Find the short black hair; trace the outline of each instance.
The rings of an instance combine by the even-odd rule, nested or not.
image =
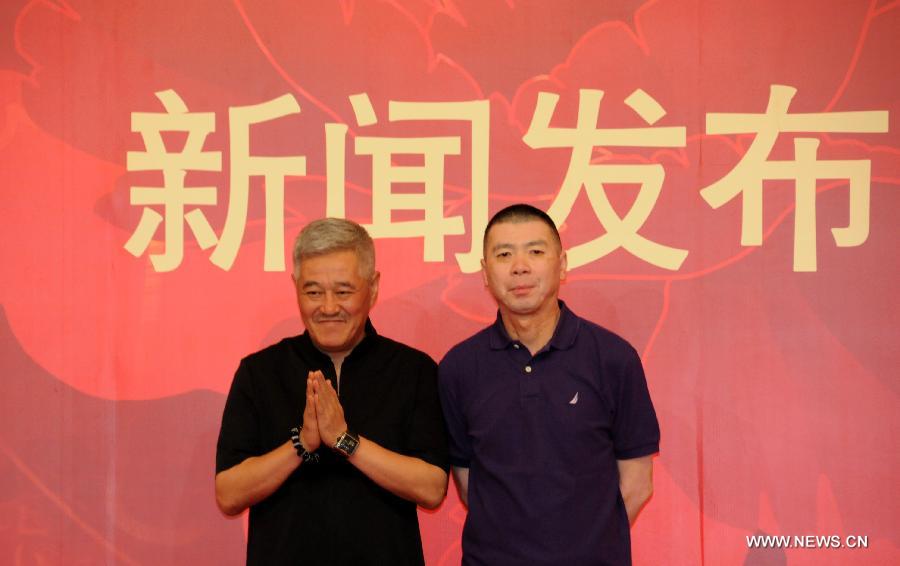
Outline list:
[[[486,248],[488,235],[491,229],[495,224],[508,222],[517,223],[535,220],[545,223],[550,229],[557,246],[562,250],[561,240],[558,229],[550,216],[545,212],[531,205],[523,203],[518,203],[506,207],[494,214],[486,226],[483,239],[483,248]]]

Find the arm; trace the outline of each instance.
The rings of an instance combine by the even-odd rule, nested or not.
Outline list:
[[[450,351],[439,364],[438,374],[439,395],[448,435],[449,452],[452,471],[458,495],[464,506],[468,509],[468,493],[470,464],[473,458],[472,450],[468,436],[468,428],[462,403],[457,393],[463,376],[472,375],[472,370],[464,370],[458,367],[456,360],[460,357],[456,351]]]
[[[652,477],[652,455],[631,459],[617,460],[620,482],[620,489],[624,502],[630,525],[633,525],[640,511],[650,498],[653,492]]]
[[[460,499],[468,509],[468,488],[469,468],[453,466],[452,469],[454,479]]]
[[[378,485],[397,496],[429,509],[437,507],[443,500],[446,494],[448,477],[445,471],[421,459],[400,454],[387,449],[368,439],[360,436],[360,444],[348,461]],[[321,442],[330,447],[334,445],[339,435],[348,429],[336,391],[331,384],[319,375],[312,380]]]
[[[236,465],[220,472],[215,477],[216,502],[225,515],[235,515],[268,497],[278,489],[291,474],[300,466],[302,461],[294,448],[293,444],[290,440],[264,455],[250,457]],[[308,378],[307,387],[307,400],[304,411],[301,443],[308,451],[313,452],[319,447],[320,442],[311,384]]]
[[[221,511],[227,515],[237,515],[245,509],[263,500],[275,492],[299,465],[301,461],[291,442],[286,443],[262,456],[248,458],[239,464],[221,472],[215,476],[216,501]]]
[[[630,524],[634,524],[640,511],[650,498],[653,491],[652,479],[653,455],[659,452],[660,429],[639,355],[630,345],[625,353],[627,359],[622,368],[616,402],[617,409],[613,425],[613,436],[619,474],[620,489]]]
[[[401,498],[409,500],[427,509],[433,509],[440,505],[446,495],[448,478],[447,473],[443,470],[418,458],[403,455],[389,450],[368,439],[360,436],[360,445],[349,459],[351,463],[378,485]]]

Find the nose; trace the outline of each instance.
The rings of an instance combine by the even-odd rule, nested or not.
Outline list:
[[[524,275],[530,273],[530,267],[527,254],[521,253],[515,253],[511,266],[513,276],[514,275]]]
[[[336,296],[333,292],[327,291],[324,295],[324,300],[322,304],[321,309],[322,313],[328,316],[338,314],[340,309]]]

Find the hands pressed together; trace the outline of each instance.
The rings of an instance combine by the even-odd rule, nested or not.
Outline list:
[[[332,385],[324,376],[322,372],[317,370],[308,372],[306,391],[306,401],[302,424],[301,441],[307,451],[314,452],[323,444],[330,448],[334,446],[339,436],[348,429],[343,410],[336,391]]]

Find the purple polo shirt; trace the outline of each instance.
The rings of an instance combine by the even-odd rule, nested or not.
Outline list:
[[[631,563],[629,525],[621,495],[616,461],[654,454],[659,450],[659,428],[638,354],[624,339],[574,314],[560,300],[561,316],[551,341],[533,357],[525,346],[509,338],[498,313],[497,322],[451,349],[438,366],[441,400],[450,438],[450,459],[452,466],[469,468],[468,500],[469,508],[462,539],[464,565],[619,565]]]

